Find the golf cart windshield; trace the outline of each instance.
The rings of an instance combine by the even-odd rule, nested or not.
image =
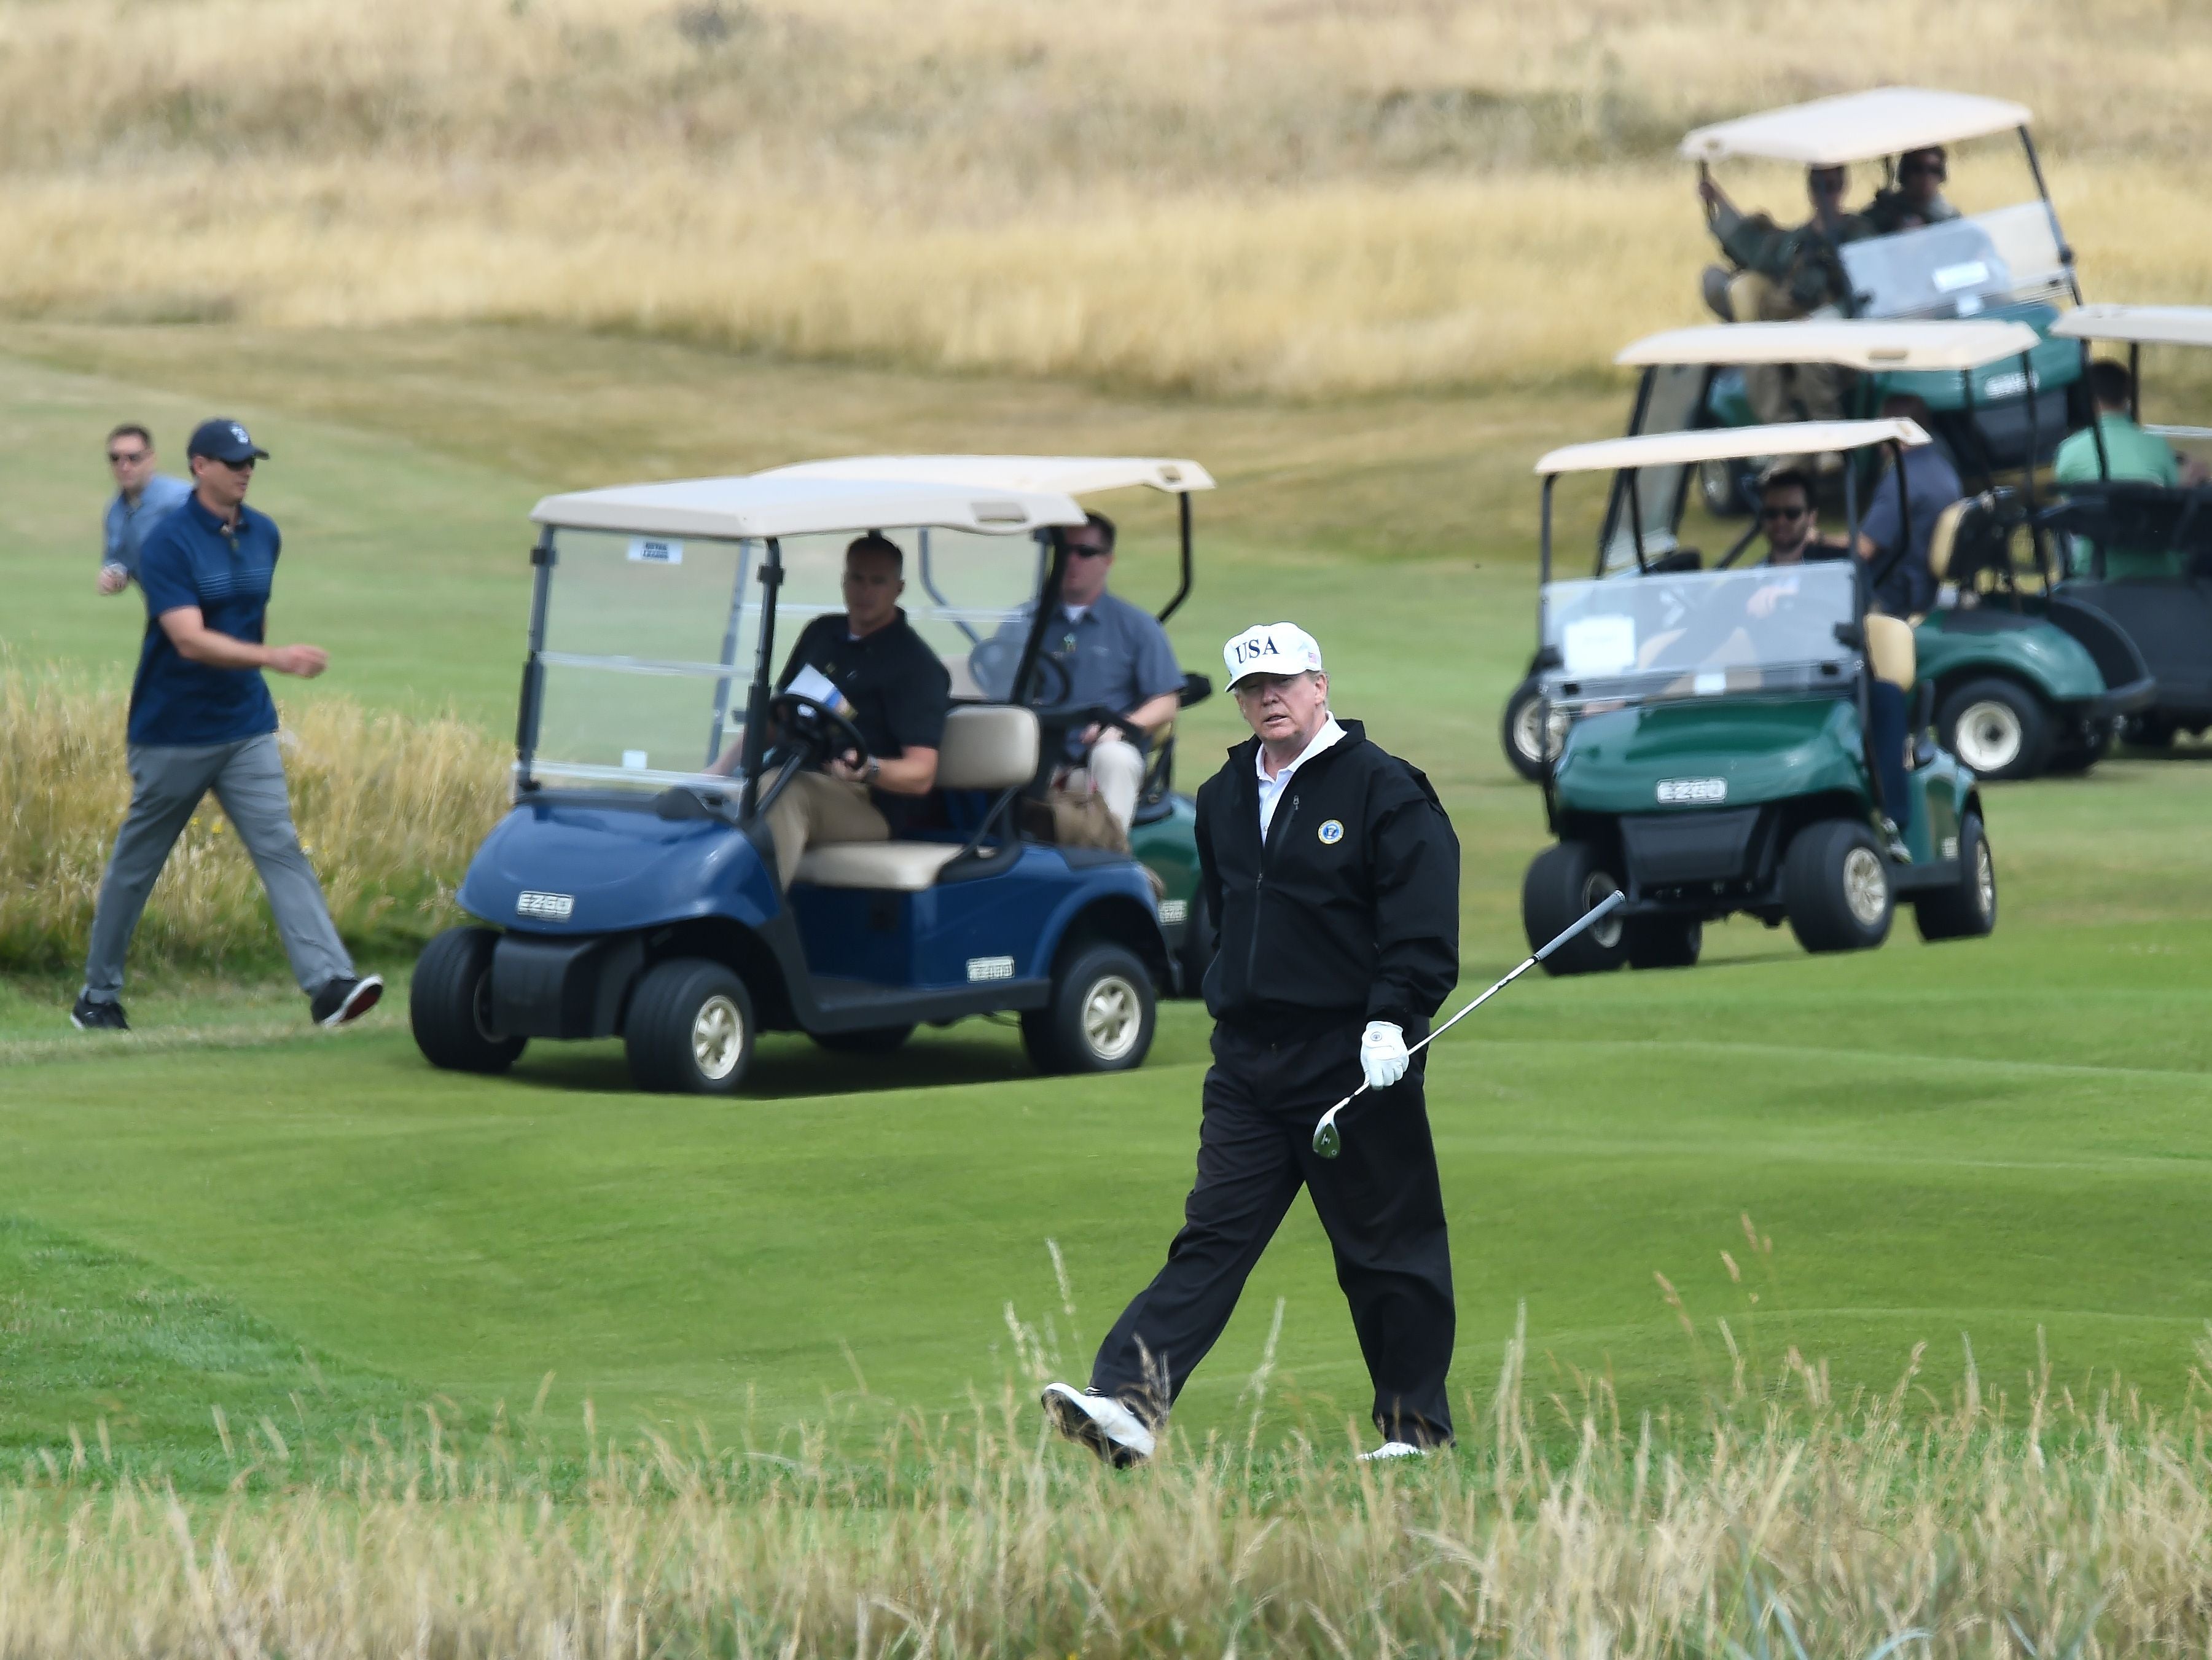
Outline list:
[[[1856,655],[1842,637],[1856,617],[1856,573],[1847,562],[1550,583],[1542,590],[1542,638],[1548,666],[1543,672],[1544,696],[1557,708],[1662,700],[1850,688]]]
[[[761,538],[661,538],[562,526],[551,532],[538,713],[532,773],[548,781],[655,790],[684,782],[719,781],[736,772],[767,592],[759,579],[768,545]],[[942,527],[883,527],[904,554],[902,608],[917,633],[945,660],[956,695],[975,695],[967,658],[1039,590],[1046,564],[1043,544],[1031,535]],[[777,670],[809,621],[842,610],[843,551],[855,532],[781,538],[781,587],[775,592],[773,655]]]
[[[1874,318],[1969,319],[1994,306],[2021,301],[2057,301],[2069,292],[2070,282],[2052,214],[2039,200],[1847,244],[1839,252],[1855,294],[1859,315]]]

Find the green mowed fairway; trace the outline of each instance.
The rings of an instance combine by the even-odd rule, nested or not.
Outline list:
[[[748,1098],[713,1104],[629,1093],[617,1045],[539,1046],[499,1080],[433,1073],[405,1034],[404,984],[362,1030],[308,1034],[294,992],[245,987],[133,985],[139,1040],[95,1043],[68,1032],[65,987],[15,982],[0,999],[0,1443],[51,1444],[102,1417],[151,1451],[204,1450],[210,1418],[304,1395],[345,1412],[443,1395],[473,1408],[535,1399],[550,1371],[556,1414],[592,1399],[602,1426],[700,1420],[766,1438],[832,1409],[954,1408],[1018,1370],[1012,1321],[1037,1332],[1071,1371],[1160,1260],[1190,1176],[1206,1023],[1190,1005],[1168,1006],[1151,1063],[1121,1079],[1038,1081],[1006,1028],[974,1021],[871,1062],[768,1039]],[[1755,922],[1715,927],[1697,970],[1522,984],[1443,1042],[1429,1076],[1460,1293],[1459,1387],[1485,1394],[1522,1305],[1546,1388],[1609,1376],[1628,1408],[1685,1404],[1730,1374],[1729,1341],[1770,1377],[1793,1345],[1844,1386],[1892,1386],[1918,1343],[1939,1396],[1973,1355],[1985,1386],[2015,1388],[2043,1352],[2065,1381],[2120,1373],[2161,1398],[2179,1394],[2212,1309],[2212,1243],[2202,1222],[2212,1145],[2205,991],[2212,978],[2212,769],[2189,751],[1989,794],[2003,914],[1993,940],[1925,947],[1905,917],[1881,952],[1816,960]],[[1206,667],[1231,629],[1288,615],[1322,635],[1343,709],[1428,768],[1466,848],[1464,996],[1517,961],[1519,874],[1544,840],[1540,799],[1499,758],[1495,712],[1526,659],[1532,594],[1520,503],[1442,508],[1419,553],[1284,531],[1258,459],[1200,507],[1208,562],[1173,632],[1186,663]],[[277,458],[255,490],[288,528],[278,627],[331,646],[333,672],[312,691],[503,721],[520,656],[528,502],[575,477],[539,465],[591,429],[591,398],[563,409],[510,361],[536,445],[520,456],[408,441],[399,401],[332,411],[325,387],[258,369],[250,418]],[[86,365],[0,358],[0,423],[33,478],[4,550],[12,664],[121,676],[136,625],[90,590],[100,433],[124,414],[161,411],[170,447],[216,384],[222,331],[149,345],[160,386],[131,383],[81,339]],[[1237,1423],[1280,1304],[1268,1414],[1334,1426],[1365,1410],[1365,1383],[1316,1222],[1300,1203],[1178,1419],[1194,1432]],[[1139,447],[1128,409],[1060,398],[1034,447]],[[1363,489],[1358,407],[1304,414],[1283,441]],[[698,446],[633,410],[592,483]],[[923,400],[831,447],[948,446]],[[1187,786],[1233,729],[1218,698],[1186,731]],[[477,386],[465,359],[406,359],[420,396]],[[1164,409],[1178,447],[1206,458],[1205,409]],[[741,401],[750,367],[699,355]],[[1128,562],[1133,585],[1165,577],[1156,544]],[[1249,409],[1219,416],[1261,458]]]

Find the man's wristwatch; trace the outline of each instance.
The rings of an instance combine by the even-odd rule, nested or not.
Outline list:
[[[878,779],[880,770],[880,763],[878,758],[872,755],[867,761],[865,776],[866,781],[872,784]]]

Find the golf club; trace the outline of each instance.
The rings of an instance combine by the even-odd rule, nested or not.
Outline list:
[[[1424,1049],[1535,964],[1541,962],[1590,927],[1626,903],[1626,893],[1617,889],[1555,938],[1545,945],[1419,1041],[1409,1046],[1408,1055]],[[1341,1150],[1341,1135],[1335,1121],[1340,1112],[1369,1089],[1365,1081],[1328,1110],[1321,1118],[1313,1139],[1314,1152],[1324,1158],[1335,1158]]]

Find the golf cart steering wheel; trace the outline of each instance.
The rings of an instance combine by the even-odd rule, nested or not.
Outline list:
[[[1057,731],[1073,731],[1090,724],[1119,729],[1126,738],[1141,748],[1151,743],[1151,734],[1121,714],[1103,705],[1060,703],[1036,705],[1035,711],[1042,726]]]
[[[770,700],[769,711],[785,733],[793,736],[800,747],[817,761],[855,751],[863,767],[872,754],[869,745],[848,716],[806,694],[785,690]]]

